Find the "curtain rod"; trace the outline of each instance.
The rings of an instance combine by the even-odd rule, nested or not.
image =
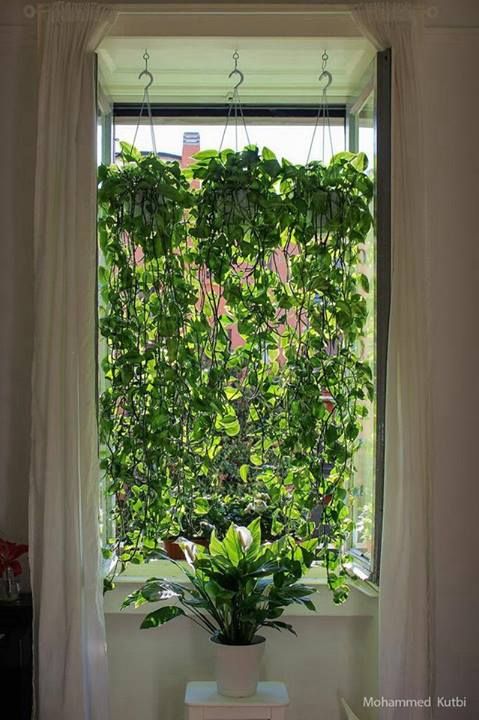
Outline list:
[[[248,16],[255,15],[269,15],[273,16],[284,15],[298,16],[323,15],[335,15],[346,16],[351,14],[351,11],[332,12],[326,11],[260,11],[214,10],[168,11],[144,11],[122,10],[120,5],[112,5],[111,7],[118,12],[119,15],[189,15],[219,15],[217,16],[228,15]]]
[[[137,5],[129,3],[113,3],[105,2],[105,4],[120,15],[175,15],[179,16],[188,15],[231,15],[257,15],[261,16],[288,15],[331,15],[346,16],[351,14],[351,6],[341,4],[337,6],[327,5],[320,9],[315,9],[303,4],[300,8],[288,9],[294,7],[292,3],[281,5],[273,5],[269,8],[262,10],[255,9],[254,5],[245,4],[242,8],[236,2],[230,5],[220,4],[216,8],[214,4],[196,5],[185,4],[182,8],[177,4],[163,6],[160,10],[157,4],[143,4]],[[47,12],[52,3],[41,3],[24,5],[24,16],[32,18],[38,13]]]
[[[120,15],[173,15],[182,16],[200,15],[259,16],[309,16],[313,15],[324,16],[330,15],[343,16],[351,15],[352,8],[356,3],[332,5],[326,5],[319,9],[303,4],[300,9],[282,9],[283,5],[273,5],[269,8],[262,10],[254,9],[255,5],[246,5],[240,9],[235,2],[230,5],[221,5],[217,8],[212,5],[199,6],[195,5],[185,5],[182,9],[178,9],[178,3],[158,9],[158,4],[136,5],[129,3],[104,3]],[[25,17],[32,19],[39,13],[47,11],[52,3],[25,4],[23,12]],[[431,19],[437,18],[439,11],[437,5],[423,6],[424,14]],[[288,2],[285,7],[293,7]]]
[[[256,9],[256,4],[236,2],[226,3],[218,3],[217,9],[215,3],[193,4],[185,3],[183,8],[178,7],[183,3],[166,3],[162,9],[158,9],[158,3],[152,4],[112,3],[110,7],[120,14],[127,15],[157,14],[162,15],[185,15],[206,14],[221,15],[225,14],[232,15],[339,15],[345,16],[350,15],[355,5],[360,4],[362,0],[352,0],[351,2],[341,3],[326,3],[319,8],[317,3],[304,3],[300,4],[293,2],[279,3],[273,4],[261,10]],[[431,18],[436,18],[440,12],[437,5],[427,5],[419,1],[417,5],[418,9],[422,7],[424,14]],[[295,4],[300,6],[295,8]]]
[[[270,4],[272,6],[259,10],[257,4],[247,3],[217,3],[217,8],[215,3],[193,4],[185,3],[182,8],[179,3],[167,3],[160,9],[157,4],[145,4],[139,6],[135,4],[116,2],[112,6],[119,14],[173,14],[177,15],[192,14],[224,14],[241,15],[246,14],[250,15],[303,14],[325,14],[347,15],[351,13],[352,4],[341,3],[335,6],[327,3],[320,9],[307,3],[297,3],[293,2]]]

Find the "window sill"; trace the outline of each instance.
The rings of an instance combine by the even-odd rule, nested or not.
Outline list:
[[[334,617],[374,617],[377,613],[378,588],[371,582],[352,578],[348,583],[350,587],[350,595],[347,601],[341,605],[335,605],[332,600],[332,596],[327,586],[325,570],[320,567],[312,567],[304,577],[304,582],[316,588],[316,594],[311,597],[317,608],[317,612],[313,613],[302,606],[296,605],[290,606],[285,610],[284,617],[306,616],[311,618]],[[121,605],[125,597],[136,589],[149,577],[160,577],[177,581],[185,578],[179,568],[165,560],[157,560],[144,565],[130,565],[125,572],[115,580],[115,589],[107,593],[104,598],[104,606],[105,614],[121,613],[125,615],[132,614],[143,615],[155,608],[161,606],[161,603],[145,605],[139,608],[129,607],[121,611]]]

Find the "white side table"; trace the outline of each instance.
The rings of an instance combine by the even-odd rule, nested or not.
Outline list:
[[[289,697],[285,683],[268,681],[258,683],[257,693],[251,697],[241,698],[230,698],[218,694],[215,682],[194,682],[187,683],[185,696],[186,720],[285,720]]]

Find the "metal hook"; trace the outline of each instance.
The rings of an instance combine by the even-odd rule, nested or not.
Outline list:
[[[150,57],[146,49],[143,57],[145,61],[145,69],[139,74],[138,79],[140,79],[144,76],[148,77],[149,81],[147,85],[145,86],[144,91],[146,93],[154,82],[154,78],[152,74],[148,69],[148,61]]]
[[[240,78],[236,85],[233,87],[233,91],[237,91],[239,87],[244,81],[244,74],[239,70],[237,66],[239,57],[239,54],[237,50],[233,54],[233,58],[235,65],[234,69],[230,73],[227,78],[231,78],[234,75],[239,75]]]
[[[318,79],[320,83],[324,79],[322,78],[327,78],[327,82],[323,89],[324,94],[328,89],[332,83],[333,79],[331,74],[328,70],[323,70]]]
[[[228,76],[228,78],[230,78],[234,75],[239,75],[240,77],[239,81],[236,84],[233,88],[235,92],[244,81],[244,75],[241,71],[236,68],[232,70]]]
[[[140,79],[144,76],[148,76],[149,80],[148,84],[145,86],[144,90],[145,92],[150,88],[154,81],[153,75],[152,75],[150,71],[146,70],[144,70],[139,74],[138,79]]]

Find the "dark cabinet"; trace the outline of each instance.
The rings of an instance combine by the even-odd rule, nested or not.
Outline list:
[[[6,603],[0,601],[0,717],[5,720],[30,720],[32,708],[32,610],[31,595],[22,595],[17,601]]]

